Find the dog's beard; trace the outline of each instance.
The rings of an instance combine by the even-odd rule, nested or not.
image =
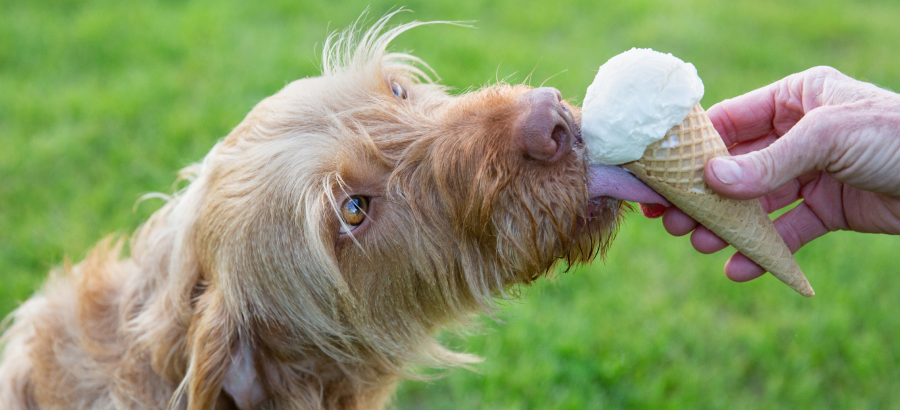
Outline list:
[[[430,145],[429,155],[418,162],[414,172],[404,172],[401,165],[395,173],[395,181],[411,208],[409,213],[421,216],[415,226],[422,227],[422,222],[433,226],[419,234],[432,235],[440,231],[442,238],[434,243],[453,243],[453,252],[441,247],[427,253],[435,266],[459,266],[451,275],[461,276],[465,289],[477,300],[503,296],[515,285],[528,284],[550,271],[562,260],[568,266],[588,262],[604,252],[613,236],[622,201],[609,198],[590,199],[586,164],[580,146],[570,157],[553,164],[525,162],[517,152],[511,152],[508,138],[501,133],[491,134],[489,129],[485,135],[448,135],[436,140],[421,139],[417,143]]]
[[[482,253],[493,257],[496,268],[495,291],[502,291],[511,285],[526,284],[551,271],[558,262],[564,262],[566,267],[590,261],[604,252],[612,236],[621,201],[604,198],[590,200],[585,183],[587,173],[582,162],[574,160],[569,163],[550,168],[521,169],[498,178],[497,182],[487,185],[505,187],[497,193],[482,195],[482,209],[491,209],[489,214],[477,216],[482,219],[470,225],[467,241],[492,247]]]

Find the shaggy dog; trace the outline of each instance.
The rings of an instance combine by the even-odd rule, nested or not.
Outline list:
[[[382,409],[399,379],[417,377],[411,367],[446,367],[475,362],[478,358],[448,351],[432,338],[440,330],[468,324],[476,313],[492,311],[494,298],[514,296],[516,285],[529,284],[563,260],[570,264],[590,261],[608,245],[622,202],[634,181],[621,171],[588,167],[585,161],[579,127],[580,110],[563,100],[556,89],[500,84],[455,97],[431,82],[424,63],[410,55],[385,52],[390,40],[419,22],[387,28],[388,15],[365,32],[352,29],[331,37],[325,45],[322,76],[295,81],[257,105],[201,162],[181,172],[191,183],[168,200],[133,236],[127,253],[122,241],[104,240],[80,263],[57,268],[43,289],[11,315],[0,373],[0,406],[6,409]]]

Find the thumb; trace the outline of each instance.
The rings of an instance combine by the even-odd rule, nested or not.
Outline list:
[[[790,181],[807,172],[818,169],[828,162],[828,155],[832,148],[829,143],[834,140],[820,135],[816,139],[810,129],[811,122],[805,117],[788,132],[766,148],[742,155],[714,158],[708,161],[705,167],[705,180],[712,189],[725,196],[737,199],[746,199],[759,198],[775,191]]]

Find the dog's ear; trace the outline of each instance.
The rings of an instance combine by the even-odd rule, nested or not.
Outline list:
[[[230,364],[224,380],[223,389],[233,400],[238,409],[248,409],[257,408],[265,398],[265,394],[257,374],[255,352],[246,335],[242,334],[233,349]]]
[[[236,323],[230,314],[220,292],[213,288],[209,288],[197,299],[195,312],[187,336],[187,348],[190,358],[186,374],[169,404],[170,409],[178,408],[186,398],[188,410],[208,410],[213,409],[221,393],[231,362],[231,354],[236,332]]]

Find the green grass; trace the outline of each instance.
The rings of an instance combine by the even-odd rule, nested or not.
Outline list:
[[[395,406],[400,409],[691,408],[776,409],[812,408],[899,409],[900,316],[897,312],[900,289],[894,257],[900,238],[835,232],[808,245],[796,255],[819,295],[805,300],[770,276],[747,284],[730,283],[720,272],[727,254],[706,256],[694,253],[687,239],[667,236],[659,223],[631,214],[606,260],[526,289],[523,300],[505,303],[500,324],[486,319],[483,332],[465,339],[447,338],[449,344],[487,359],[473,371],[459,370],[434,383],[406,382],[399,389]],[[176,170],[199,159],[259,101],[293,79],[316,75],[321,44],[330,31],[348,26],[370,2],[340,2],[339,6],[292,0],[264,2],[210,1],[48,1],[0,0],[0,314],[6,314],[38,287],[49,268],[68,258],[78,261],[92,244],[110,232],[129,233],[160,204],[152,199],[131,210],[141,193],[171,190]],[[509,76],[511,82],[522,81],[533,70],[533,84],[547,83],[579,102],[598,65],[630,47],[654,47],[694,63],[706,85],[706,106],[815,65],[831,65],[850,75],[897,91],[900,87],[900,2],[886,1],[536,1],[421,1],[404,3],[416,13],[401,15],[397,20],[475,20],[476,29],[447,26],[426,26],[400,37],[395,49],[413,51],[433,66],[446,84],[461,90]],[[372,16],[379,16],[396,4],[392,1],[371,2]]]

